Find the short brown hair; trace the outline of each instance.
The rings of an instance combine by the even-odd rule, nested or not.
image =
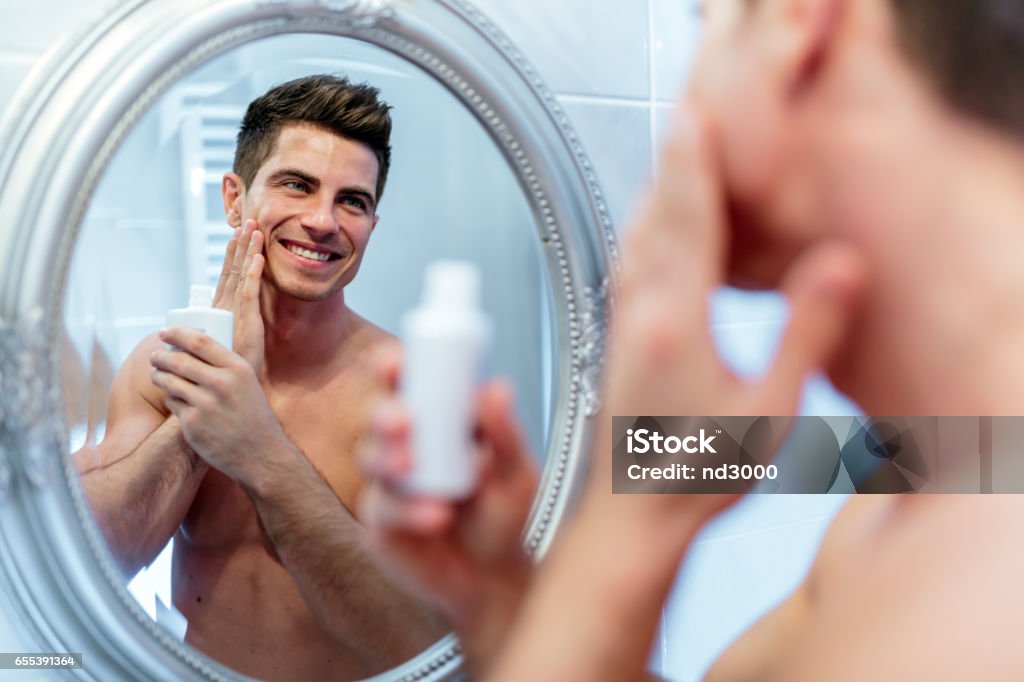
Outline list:
[[[900,41],[911,62],[922,71],[947,101],[962,111],[1024,138],[1024,0],[890,0],[895,15]]]
[[[346,78],[327,75],[312,75],[276,86],[249,104],[238,134],[233,169],[247,187],[251,186],[259,169],[274,150],[281,128],[287,124],[309,124],[365,145],[373,151],[378,161],[378,171],[375,198],[378,202],[385,186],[390,163],[391,107],[379,99],[380,90],[366,83],[354,84]]]

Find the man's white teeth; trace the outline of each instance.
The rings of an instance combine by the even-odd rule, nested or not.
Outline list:
[[[294,245],[288,245],[287,247],[291,252],[309,259],[323,262],[328,260],[331,254],[316,252]]]

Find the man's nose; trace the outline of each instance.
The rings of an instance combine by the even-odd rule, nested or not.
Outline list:
[[[310,206],[308,210],[302,216],[302,224],[304,228],[318,235],[328,235],[338,231],[339,227],[335,218],[333,208],[333,201],[329,203],[325,202],[320,202]]]

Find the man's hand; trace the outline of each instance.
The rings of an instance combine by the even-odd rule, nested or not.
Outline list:
[[[387,568],[414,591],[439,606],[457,630],[470,657],[484,658],[498,644],[516,613],[532,572],[532,564],[522,548],[522,532],[537,484],[537,472],[514,419],[511,390],[501,383],[491,383],[481,390],[478,402],[478,441],[482,447],[478,487],[469,500],[455,501],[404,494],[401,486],[411,467],[410,415],[394,394],[399,372],[399,350],[395,348],[381,352],[378,368],[379,377],[392,395],[378,406],[372,421],[370,445],[362,460],[370,486],[362,501],[361,512]]]
[[[710,331],[709,296],[724,283],[729,243],[720,173],[715,161],[712,128],[682,102],[675,131],[667,143],[654,190],[629,231],[623,250],[623,273],[615,309],[606,386],[607,405],[605,422],[613,415],[678,415],[682,416],[795,415],[805,375],[825,365],[842,341],[866,275],[859,255],[848,246],[827,242],[806,250],[783,278],[783,290],[790,303],[790,320],[773,365],[762,378],[751,383],[736,376],[719,357]],[[735,498],[723,496],[674,496],[701,516],[710,515]],[[607,431],[596,454],[598,475],[610,476],[611,448]]]
[[[233,295],[236,308],[236,348],[240,341],[251,357],[245,357],[226,348],[201,332],[182,328],[170,328],[160,333],[160,339],[180,350],[158,350],[151,355],[152,382],[166,393],[165,405],[179,419],[183,433],[190,446],[206,461],[243,485],[253,486],[259,483],[263,471],[258,454],[269,450],[268,443],[284,440],[285,436],[260,384],[257,372],[262,363],[262,322],[259,310],[259,289],[264,259],[259,253],[263,235],[255,231],[247,245],[248,254],[240,291]]]
[[[237,228],[228,243],[224,261],[214,297],[214,307],[232,311],[234,318],[234,333],[233,350],[247,360],[259,376],[262,369],[264,358],[264,328],[258,304],[260,282],[258,276],[254,287],[245,288],[257,255],[261,257],[259,267],[262,275],[262,250],[264,237],[255,220],[248,219],[242,228]],[[258,305],[251,305],[254,299]]]
[[[728,246],[723,194],[709,126],[682,101],[675,130],[667,144],[652,194],[629,232],[623,250],[623,273],[613,318],[604,407],[594,451],[591,478],[575,517],[561,532],[535,580],[515,628],[492,671],[492,680],[553,679],[642,679],[662,607],[689,546],[702,524],[737,498],[733,495],[612,495],[612,415],[661,415],[706,416],[794,414],[804,375],[826,363],[844,335],[866,276],[859,254],[840,244],[822,244],[803,253],[782,282],[790,303],[791,318],[774,364],[762,379],[748,383],[735,376],[719,358],[711,334],[708,310],[709,295],[723,283]],[[586,612],[600,613],[600,617],[584,618]]]

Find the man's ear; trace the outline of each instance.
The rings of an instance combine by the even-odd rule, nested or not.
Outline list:
[[[378,222],[380,217],[379,214],[374,214],[373,219],[371,225],[371,233],[372,233],[376,226]]]
[[[242,201],[244,197],[244,184],[240,176],[232,172],[226,172],[222,180],[222,195],[227,223],[232,227],[240,227],[242,223]]]
[[[773,23],[773,38],[769,46],[771,53],[768,57],[776,68],[788,95],[796,99],[812,89],[837,40],[841,21],[848,5],[848,0],[772,0],[769,20]]]

